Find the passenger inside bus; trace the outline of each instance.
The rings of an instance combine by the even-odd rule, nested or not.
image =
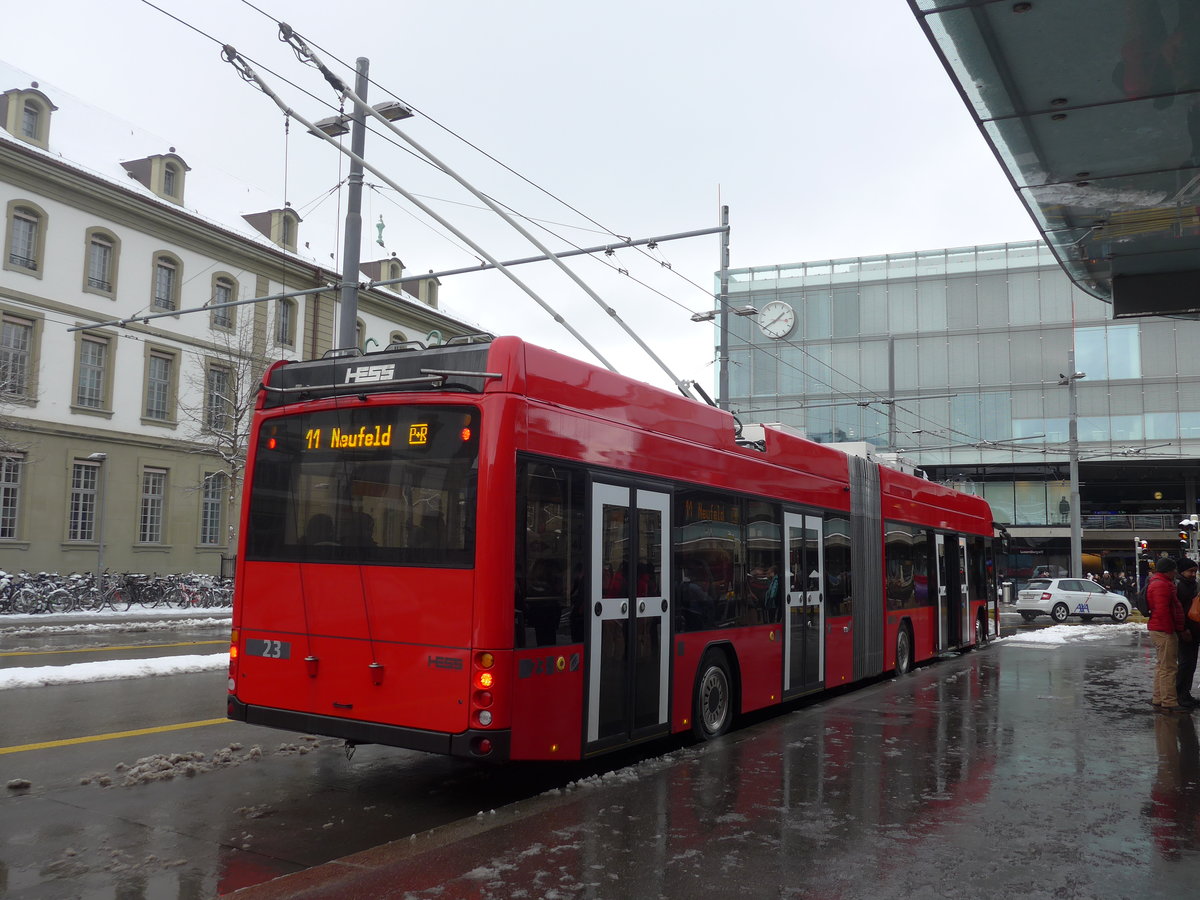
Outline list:
[[[678,600],[683,620],[682,626],[684,630],[690,631],[701,630],[713,627],[715,620],[715,602],[705,589],[691,577],[695,573],[684,570],[679,586]]]
[[[303,543],[308,546],[331,546],[336,545],[334,524],[332,518],[328,515],[321,512],[310,517],[305,532]]]

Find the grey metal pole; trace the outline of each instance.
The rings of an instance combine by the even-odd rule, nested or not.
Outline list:
[[[97,462],[101,470],[98,485],[98,498],[95,505],[96,525],[97,551],[96,571],[94,583],[101,597],[103,596],[104,586],[104,536],[105,506],[107,498],[108,466],[108,457],[106,453],[98,452],[89,455],[88,459]]]
[[[357,321],[357,300],[361,246],[361,204],[363,180],[363,164],[352,156],[348,178],[347,207],[343,253],[342,285],[340,291],[340,307],[336,343],[339,349],[354,347],[356,343]],[[359,56],[356,66],[356,99],[351,129],[351,148],[355,157],[362,159],[365,147],[367,109],[365,104],[368,85],[369,59]]]
[[[1068,374],[1069,407],[1068,438],[1070,487],[1070,570],[1072,578],[1082,578],[1082,546],[1079,480],[1078,413],[1077,406],[1077,386],[1078,374],[1075,367],[1075,352],[1072,346],[1068,351]]]
[[[729,205],[723,205],[720,212],[722,231],[720,258],[718,308],[719,312],[718,359],[718,406],[726,411],[730,408],[729,385],[728,331],[729,321],[728,282],[728,271],[730,259],[729,220]]]

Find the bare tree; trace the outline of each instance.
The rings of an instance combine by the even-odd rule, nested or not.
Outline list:
[[[256,341],[252,328],[248,327],[230,331],[216,330],[210,350],[196,354],[193,365],[199,390],[196,405],[181,402],[180,407],[190,424],[185,437],[195,446],[193,452],[212,458],[217,468],[206,474],[195,488],[206,498],[216,493],[225,499],[226,555],[232,555],[236,546],[236,523],[252,415],[261,378],[271,359],[261,350],[261,341]]]

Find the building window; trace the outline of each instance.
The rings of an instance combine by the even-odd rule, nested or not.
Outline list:
[[[151,351],[147,360],[145,418],[161,421],[169,421],[172,414],[172,388],[174,381],[175,358],[172,354],[156,351]]]
[[[295,226],[291,216],[285,213],[281,218],[281,242],[284,247],[293,249],[295,241]]]
[[[75,402],[77,406],[92,409],[106,409],[106,389],[109,360],[109,341],[101,337],[85,335],[80,342],[78,364]]]
[[[159,255],[155,261],[154,289],[153,306],[158,309],[167,310],[174,310],[178,308],[179,274],[179,261],[165,255]]]
[[[15,455],[0,456],[0,539],[15,539],[19,536],[17,532],[23,458]]]
[[[29,396],[30,387],[31,356],[33,341],[33,322],[4,314],[0,328],[0,392],[10,396],[24,398]]]
[[[38,271],[42,218],[35,210],[27,207],[17,207],[13,212],[11,217],[8,261],[10,266],[31,271]]]
[[[39,128],[42,112],[39,104],[32,100],[24,102],[21,129],[22,136],[30,140],[35,141],[39,139]]]
[[[165,470],[157,469],[147,469],[143,471],[140,504],[139,529],[138,542],[143,543],[163,543],[163,516],[165,500],[165,491],[167,474]]]
[[[77,461],[73,465],[68,534],[68,540],[73,541],[91,542],[95,540],[99,464]]]
[[[222,535],[223,514],[228,476],[223,472],[205,473],[202,492],[200,532],[200,544],[211,546],[223,544]]]
[[[389,344],[395,344],[407,342],[407,339],[403,332],[398,331],[394,331],[390,333]]]
[[[163,193],[170,197],[177,197],[178,175],[177,167],[171,164],[167,164],[164,168],[163,173]]]
[[[293,346],[295,342],[294,324],[295,320],[295,303],[290,300],[284,299],[277,302],[276,307],[276,340],[279,345]]]
[[[228,277],[217,276],[213,283],[212,304],[218,307],[212,310],[211,326],[215,328],[232,329],[234,325],[234,307],[220,305],[237,301],[235,282]]]
[[[232,380],[230,370],[224,366],[212,365],[207,370],[205,393],[205,426],[214,431],[225,432],[230,430],[232,402],[230,392]]]
[[[1087,373],[1090,380],[1138,379],[1142,377],[1141,350],[1139,339],[1139,327],[1136,323],[1079,328],[1075,329],[1075,358],[1077,370]]]
[[[87,258],[87,289],[111,295],[114,290],[114,278],[115,244],[112,238],[102,233],[92,232],[88,241]]]
[[[355,338],[354,345],[360,350],[365,350],[365,323],[359,318],[356,322]]]

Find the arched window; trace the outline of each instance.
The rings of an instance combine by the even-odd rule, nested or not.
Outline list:
[[[45,212],[35,205],[26,201],[11,201],[8,210],[8,234],[3,268],[41,277],[44,266],[44,253],[47,218]]]
[[[28,99],[24,102],[21,126],[21,135],[32,141],[41,141],[41,124],[43,113],[41,105],[36,100]]]
[[[155,256],[152,306],[157,309],[171,311],[179,309],[180,286],[182,278],[182,267],[180,261],[171,254],[161,253]]]
[[[89,228],[85,234],[85,250],[86,258],[83,287],[85,291],[111,297],[115,296],[117,267],[120,245],[119,239],[112,233],[102,228]]]
[[[171,197],[178,197],[178,168],[173,164],[169,163],[164,166],[163,189],[164,194]]]
[[[231,276],[223,274],[218,274],[213,277],[212,294],[210,304],[215,307],[212,312],[210,325],[215,328],[233,329],[235,321],[235,307],[222,305],[237,301],[237,284]]]

